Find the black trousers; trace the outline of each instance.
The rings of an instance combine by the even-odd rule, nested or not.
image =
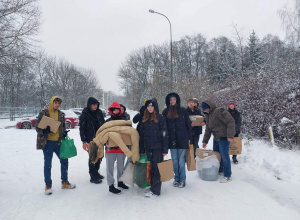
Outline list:
[[[162,149],[147,149],[146,152],[146,154],[151,164],[151,185],[150,190],[156,195],[160,195],[161,191],[161,187],[162,183],[160,180],[160,175],[157,164],[163,161]]]
[[[97,162],[94,164],[90,161],[90,159],[88,160],[89,170],[90,175],[97,174],[99,170],[101,161],[102,161],[102,158],[99,158]]]
[[[196,149],[199,148],[199,144],[197,143],[199,143],[200,133],[199,135],[195,134],[193,135],[192,136],[193,140],[192,140],[194,151],[194,157],[196,157]]]

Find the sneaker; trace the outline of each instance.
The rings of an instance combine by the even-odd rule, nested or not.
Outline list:
[[[62,184],[62,189],[72,189],[76,188],[76,185],[74,184],[69,183],[69,181],[64,181]]]
[[[157,197],[157,195],[156,195],[150,190],[146,192],[145,191],[145,196],[146,198]]]
[[[45,190],[45,195],[51,195],[52,193],[52,185],[46,185]]]
[[[218,175],[224,175],[224,172],[218,172]]]
[[[232,181],[232,178],[230,177],[223,177],[222,179],[221,177],[220,183],[226,183]]]
[[[175,187],[179,187],[179,181],[175,181],[174,179],[173,186]]]
[[[110,192],[117,195],[121,194],[121,190],[115,188],[113,184],[109,186],[109,192]]]
[[[122,182],[118,182],[118,187],[122,188],[123,189],[127,190],[130,188],[127,186],[121,181]]]
[[[232,157],[233,162],[234,164],[238,164],[238,159],[237,161],[236,157]]]
[[[186,184],[185,181],[181,181],[180,183],[179,181],[179,188],[184,188]]]

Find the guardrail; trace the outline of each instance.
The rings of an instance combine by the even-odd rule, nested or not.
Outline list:
[[[15,118],[29,117],[37,115],[40,111],[41,109],[38,107],[0,107],[0,119],[10,119],[10,121],[15,121]]]

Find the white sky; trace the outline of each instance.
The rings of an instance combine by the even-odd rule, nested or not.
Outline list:
[[[165,14],[172,22],[173,42],[185,36],[200,33],[209,39],[223,35],[232,38],[233,34],[232,23],[236,23],[240,28],[244,28],[244,36],[246,40],[253,29],[260,38],[270,33],[284,38],[284,33],[282,29],[278,10],[287,4],[292,7],[294,0],[40,0],[44,20],[40,37],[43,46],[48,54],[66,58],[70,62],[82,67],[94,69],[99,77],[102,88],[121,94],[118,83],[117,72],[120,65],[131,51],[152,44],[160,44],[170,40],[169,24],[165,18],[157,14],[148,13],[149,9]]]

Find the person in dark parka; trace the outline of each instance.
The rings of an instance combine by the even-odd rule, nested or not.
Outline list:
[[[94,97],[90,97],[87,102],[87,107],[84,108],[81,115],[80,114],[79,123],[79,127],[81,140],[83,143],[83,149],[87,151],[88,151],[88,143],[93,140],[95,136],[97,131],[104,123],[104,119],[102,111],[99,108],[100,103]],[[88,165],[89,163],[90,182],[98,184],[102,182],[103,176],[99,173],[100,165],[102,158],[98,158],[100,159],[94,164],[89,160]]]
[[[120,104],[122,111],[123,112],[122,115],[125,119],[126,120],[130,120],[130,116],[126,111],[126,107],[124,105]]]
[[[200,136],[202,133],[202,126],[206,125],[204,124],[206,123],[202,122],[201,126],[195,126],[194,122],[191,122],[192,130],[191,138],[194,146],[194,157],[196,157],[195,153],[197,148],[199,148],[199,144],[198,144]],[[197,107],[196,107],[197,105],[194,100],[195,99],[189,99],[187,103],[188,107],[186,109],[188,113],[189,116],[198,115],[203,116],[200,109]]]
[[[180,106],[180,98],[177,93],[173,92],[174,93],[169,93],[166,97],[165,101],[167,108],[163,111],[162,115],[165,116],[168,130],[169,142],[169,147],[171,154],[175,176],[175,179],[172,186],[183,188],[186,184],[186,174],[185,169],[186,151],[189,147],[189,143],[193,145],[191,138],[191,122],[188,113],[185,108]]]
[[[230,100],[227,102],[228,110],[229,112],[234,119],[235,121],[235,133],[234,137],[238,137],[240,133],[241,125],[241,116],[240,112],[236,109],[236,102],[234,100]],[[238,164],[237,155],[233,155],[232,159],[235,164]]]
[[[142,106],[141,107],[139,113],[136,114],[133,118],[133,123],[138,123],[136,129],[139,133],[140,132],[139,129],[140,129],[140,125],[142,122],[143,116],[146,108],[145,105],[144,105]],[[146,103],[147,100],[145,100],[144,104]]]
[[[146,154],[150,160],[151,166],[151,186],[149,191],[145,193],[145,197],[150,197],[160,195],[161,191],[161,185],[160,176],[157,164],[163,161],[163,156],[168,155],[168,137],[167,132],[166,121],[164,117],[160,113],[159,115],[159,110],[158,105],[156,99],[147,100],[145,105],[146,109],[143,118],[140,128],[140,154]]]

